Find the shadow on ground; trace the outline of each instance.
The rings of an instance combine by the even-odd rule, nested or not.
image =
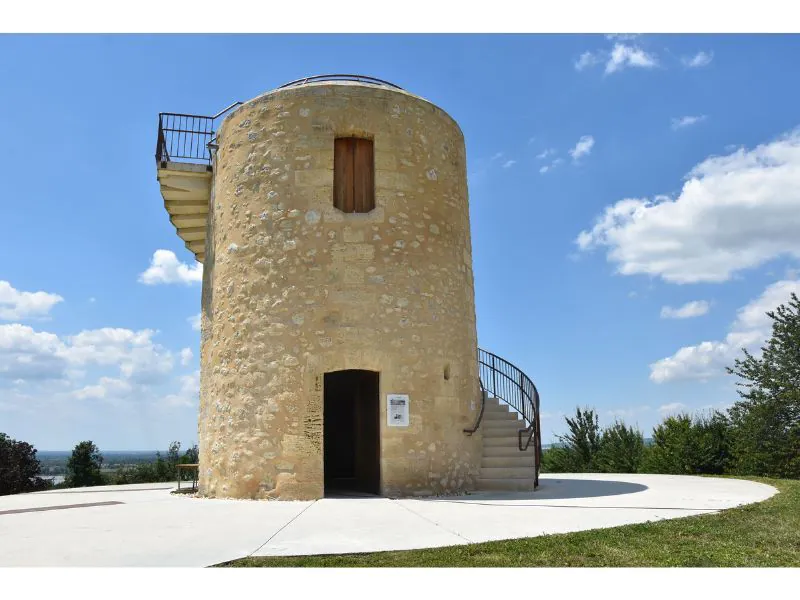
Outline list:
[[[566,500],[616,496],[641,492],[649,489],[646,485],[621,481],[572,479],[542,478],[536,491],[510,492],[477,491],[461,497],[448,497],[424,498],[424,500],[458,502],[485,502],[529,499],[538,501],[545,500]]]

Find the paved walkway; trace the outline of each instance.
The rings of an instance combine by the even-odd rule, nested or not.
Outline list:
[[[245,556],[320,554],[425,548],[560,533],[711,513],[727,508],[764,500],[778,492],[772,486],[741,480],[659,475],[550,474],[541,477],[541,487],[534,493],[476,493],[465,496],[433,499],[331,498],[310,502],[291,502],[200,499],[170,494],[174,484],[145,484],[64,490],[0,497],[0,566],[206,566]]]

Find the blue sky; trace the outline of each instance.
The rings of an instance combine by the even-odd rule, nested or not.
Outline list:
[[[800,52],[798,36],[592,35],[291,36],[268,35],[8,36],[0,36],[0,110],[5,117],[4,190],[0,223],[0,431],[46,450],[69,448],[82,439],[92,439],[104,450],[165,448],[171,439],[195,442],[199,336],[190,319],[199,312],[200,290],[193,259],[170,225],[158,189],[153,158],[158,111],[212,114],[236,100],[246,100],[295,78],[317,73],[355,72],[390,80],[442,107],[461,124],[467,146],[479,344],[519,365],[535,380],[542,397],[544,443],[563,430],[563,415],[578,405],[596,406],[603,426],[620,417],[648,432],[665,413],[725,406],[735,400],[734,382],[723,371],[743,346],[756,349],[769,331],[764,313],[800,289],[800,138],[796,105],[800,84],[792,77]]]

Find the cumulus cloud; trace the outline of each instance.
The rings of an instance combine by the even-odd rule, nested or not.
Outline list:
[[[656,67],[659,63],[656,55],[643,49],[636,41],[640,36],[636,34],[606,34],[605,39],[614,44],[608,49],[600,49],[593,52],[589,51],[583,52],[572,64],[577,71],[582,71],[600,64],[605,64],[604,70],[605,76],[630,68],[643,68],[648,69]]]
[[[66,347],[56,334],[44,332],[38,332],[27,325],[15,324],[0,325],[0,379],[17,380],[25,381],[30,380],[38,381],[52,379],[61,379],[66,377],[69,363],[65,355]]]
[[[117,399],[130,396],[134,388],[130,382],[119,378],[101,377],[97,384],[85,386],[72,392],[72,396],[78,399],[102,399],[113,398]]]
[[[518,161],[514,160],[508,160],[501,166],[505,169],[512,167]]]
[[[627,198],[607,207],[591,229],[582,231],[575,240],[581,251],[605,246],[608,260],[617,264],[618,272],[625,275],[644,274],[656,276],[673,283],[714,282],[728,281],[737,271],[758,266],[774,258],[787,255],[800,258],[800,168],[800,129],[748,151],[743,148],[724,156],[710,156],[691,170],[678,197],[658,196],[652,199]]]
[[[140,274],[139,282],[150,285],[177,283],[190,284],[202,281],[203,265],[197,261],[192,267],[179,261],[174,252],[167,250],[159,249],[154,252],[150,265],[147,270]]]
[[[766,314],[789,300],[792,292],[800,295],[800,279],[778,281],[767,287],[761,296],[739,309],[737,316],[724,340],[705,341],[696,345],[681,348],[671,356],[657,361],[650,365],[650,379],[658,384],[670,381],[695,379],[704,380],[725,374],[725,366],[731,366],[735,358],[741,357],[741,349],[745,348],[758,356],[761,346],[771,334],[772,322]]]
[[[191,348],[186,347],[181,350],[180,355],[181,365],[186,366],[192,361],[194,355]]]
[[[556,154],[556,150],[553,148],[549,148],[544,150],[536,156],[536,158],[541,160],[545,159],[550,156]]]
[[[116,367],[123,378],[135,383],[150,383],[163,381],[173,368],[174,364],[172,353],[153,341],[154,330],[133,331],[119,328],[106,328],[83,331],[76,335],[62,338],[52,333],[35,331],[31,327],[19,324],[0,325],[0,378],[30,380],[64,379],[72,375],[80,376],[85,367]]]
[[[201,331],[201,313],[197,314],[192,316],[187,319],[190,324],[191,328],[196,331]]]
[[[714,53],[701,51],[694,55],[687,57],[682,57],[681,62],[682,60],[683,65],[689,68],[697,68],[706,66],[712,62]]]
[[[707,301],[691,301],[678,308],[675,308],[667,306],[662,307],[660,315],[661,319],[684,319],[696,317],[704,315],[708,313],[710,305]]]
[[[590,154],[595,143],[593,136],[589,135],[583,135],[573,148],[569,150],[570,157],[571,156],[575,162],[582,157]]]
[[[605,67],[605,73],[609,74],[620,71],[628,67],[641,68],[652,68],[658,65],[655,55],[646,52],[638,47],[621,43],[615,43]]]
[[[0,280],[0,320],[21,320],[29,318],[39,318],[46,317],[54,306],[64,300],[61,296],[43,291],[31,292],[17,290],[7,281]]]
[[[180,376],[180,389],[177,393],[168,395],[163,399],[166,405],[176,407],[192,407],[197,405],[199,399],[200,381],[200,371],[198,370],[189,375]]]
[[[697,116],[685,116],[671,119],[671,126],[673,130],[677,130],[682,129],[701,122],[706,119],[706,115],[701,115]]]

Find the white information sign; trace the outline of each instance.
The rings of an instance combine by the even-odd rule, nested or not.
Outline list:
[[[388,426],[405,427],[409,426],[409,396],[405,394],[387,394],[387,416]]]

